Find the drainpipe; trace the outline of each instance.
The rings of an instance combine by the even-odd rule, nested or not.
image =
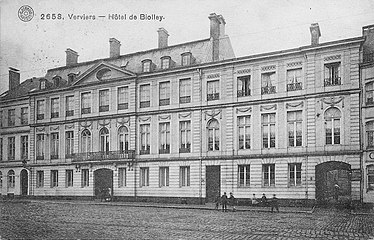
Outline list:
[[[137,199],[137,183],[136,179],[137,179],[136,175],[137,171],[136,171],[138,166],[137,161],[137,156],[136,151],[137,153],[138,139],[138,116],[137,112],[138,106],[138,77],[136,77],[135,80],[135,137],[134,162],[133,166],[134,176],[134,196],[135,202]]]
[[[363,98],[363,94],[362,94],[364,90],[362,82],[361,83],[362,77],[362,72],[360,64],[362,57],[361,55],[363,51],[362,52],[363,47],[363,43],[362,42],[360,47],[359,54],[359,90],[360,88],[359,97],[359,120],[360,118],[359,125],[359,133],[364,133],[363,130],[364,130],[364,126],[363,126],[365,121],[361,119],[363,115],[362,112],[362,107],[364,99]],[[360,186],[360,203],[363,203],[364,179],[363,178],[364,174],[365,176],[364,162],[363,164],[364,145],[363,136],[365,134],[360,134],[359,140],[360,152],[360,169],[361,173]]]
[[[196,69],[199,78],[200,92],[199,91],[200,97],[200,116],[201,120],[199,124],[200,130],[200,144],[201,142],[199,157],[199,199],[201,206],[202,204],[202,180],[203,182],[202,175],[202,119],[203,115],[202,108],[202,97],[203,99],[202,90],[202,70],[200,69]]]

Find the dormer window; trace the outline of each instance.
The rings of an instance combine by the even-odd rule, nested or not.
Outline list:
[[[152,61],[148,59],[147,60],[143,60],[142,63],[142,72],[151,72],[151,69]]]
[[[68,76],[68,82],[69,84],[73,82],[75,80],[76,76],[76,74],[74,73],[69,73]]]
[[[161,60],[161,69],[166,69],[170,68],[170,64],[171,58],[168,56],[164,56],[166,57],[162,57]]]
[[[189,52],[185,52],[187,53],[183,53],[181,56],[181,65],[184,66],[191,65],[192,54]]]
[[[96,74],[96,78],[99,80],[105,80],[110,79],[111,75],[111,70],[107,68],[106,68],[99,70]]]
[[[54,76],[53,79],[53,83],[54,87],[58,87],[60,83],[61,77],[59,76]]]
[[[41,79],[40,82],[40,90],[44,90],[46,87],[46,79]]]

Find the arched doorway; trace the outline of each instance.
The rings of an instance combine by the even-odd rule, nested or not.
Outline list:
[[[340,200],[349,200],[351,196],[351,167],[348,163],[333,161],[320,164],[315,167],[316,177],[316,200],[320,203],[324,203],[333,202],[337,195]]]
[[[94,172],[94,190],[95,198],[102,198],[104,192],[108,192],[109,190],[110,196],[113,196],[113,170],[103,168],[95,171]]]
[[[23,169],[20,174],[20,179],[21,179],[20,183],[21,187],[21,195],[24,196],[28,195],[28,171],[24,169]]]

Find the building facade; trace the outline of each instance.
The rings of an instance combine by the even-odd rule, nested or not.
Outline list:
[[[158,30],[158,48],[142,52],[120,55],[120,41],[110,38],[110,57],[88,62],[78,63],[78,53],[70,49],[66,50],[66,66],[48,70],[45,77],[32,80],[33,84],[26,93],[1,102],[2,120],[2,160],[0,164],[2,176],[1,195],[29,195],[37,197],[99,198],[106,188],[116,200],[136,200],[204,202],[213,200],[224,192],[233,192],[237,198],[243,201],[253,196],[277,194],[278,198],[304,202],[332,202],[338,185],[340,199],[363,201],[365,186],[370,186],[371,161],[363,159],[360,131],[361,98],[362,86],[360,78],[365,68],[360,62],[364,36],[319,44],[320,30],[318,24],[311,24],[311,45],[281,51],[236,58],[229,39],[225,32],[225,19],[220,15],[210,14],[210,38],[172,46],[168,46],[168,32],[162,28]],[[28,123],[23,126],[17,123],[9,125],[14,107],[21,117],[23,107],[28,107]],[[23,134],[28,136],[28,156],[21,158],[24,141]],[[10,98],[12,88],[2,98]],[[15,89],[24,85],[17,83]],[[365,167],[367,175],[361,173]]]

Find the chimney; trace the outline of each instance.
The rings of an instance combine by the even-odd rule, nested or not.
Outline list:
[[[163,28],[159,28],[157,32],[158,32],[158,48],[161,48],[168,47],[168,38],[169,34],[168,34],[167,30],[166,30]]]
[[[210,19],[210,37],[214,39],[218,39],[220,35],[220,18],[215,13],[211,13],[208,18]]]
[[[119,57],[120,55],[120,48],[121,44],[118,40],[114,38],[110,38],[109,40],[110,46],[110,58]]]
[[[220,36],[224,36],[225,34],[225,25],[226,23],[222,15],[219,15],[217,16],[220,22]]]
[[[66,53],[66,66],[70,66],[74,65],[78,63],[78,56],[79,56],[77,52],[69,48],[65,51]]]
[[[372,25],[365,26],[362,28],[363,32],[363,36],[365,37],[365,41],[363,45],[363,61],[364,63],[369,62],[373,62],[374,60],[374,24]]]
[[[9,67],[9,90],[13,90],[14,89],[18,86],[20,85],[20,75],[19,70],[11,67]]]
[[[313,23],[313,25],[312,23],[310,27],[311,37],[311,45],[314,46],[319,44],[319,38],[321,35],[320,29],[318,23]]]

